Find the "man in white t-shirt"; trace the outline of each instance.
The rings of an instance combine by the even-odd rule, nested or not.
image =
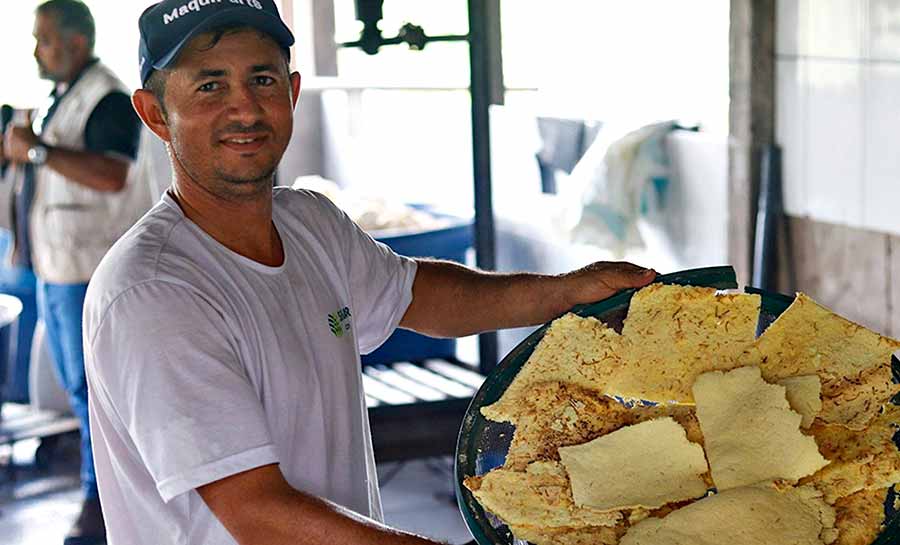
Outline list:
[[[425,545],[432,541],[383,526],[358,355],[375,349],[398,326],[437,336],[459,336],[492,329],[543,323],[578,303],[600,300],[620,289],[646,285],[655,273],[629,264],[597,264],[562,276],[488,274],[452,263],[404,258],[370,238],[321,194],[272,187],[272,175],[289,141],[301,77],[288,69],[288,48],[294,41],[271,0],[166,0],[140,17],[143,90],[134,93],[133,104],[146,125],[167,143],[174,172],[173,185],[160,202],[109,251],[90,285],[84,316],[84,338],[96,467],[110,545],[341,544],[385,543]]]

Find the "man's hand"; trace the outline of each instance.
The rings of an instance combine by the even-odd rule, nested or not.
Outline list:
[[[596,302],[611,296],[624,289],[644,287],[655,279],[657,273],[652,269],[646,269],[627,262],[596,262],[580,269],[561,275],[566,285],[565,290],[570,307],[578,304]]]
[[[28,163],[28,150],[39,142],[37,137],[32,130],[31,115],[29,112],[25,125],[12,126],[8,128],[4,136],[3,149],[3,153],[6,159],[15,163]]]

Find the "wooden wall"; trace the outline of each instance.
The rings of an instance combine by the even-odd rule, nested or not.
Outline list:
[[[788,224],[791,234],[790,249],[783,246],[779,261],[779,290],[785,292],[802,291],[842,315],[883,334],[900,338],[900,275],[894,271],[900,271],[900,237],[889,234],[815,221],[805,218],[789,217]],[[792,267],[795,280],[790,279]]]

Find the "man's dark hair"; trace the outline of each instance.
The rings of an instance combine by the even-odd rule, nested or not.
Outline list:
[[[143,85],[143,89],[153,93],[159,103],[164,116],[167,114],[164,102],[164,98],[167,78],[167,70],[154,70]],[[212,28],[209,32],[211,35],[209,42],[203,50],[210,49],[216,46],[225,34],[241,30],[251,29],[260,32],[258,29],[244,25],[232,23]],[[282,54],[284,59],[287,72],[290,73],[290,52],[286,49],[282,49]]]
[[[81,0],[48,0],[37,7],[36,11],[39,15],[53,15],[60,31],[80,34],[87,38],[89,51],[93,53],[95,42],[95,21],[88,7]]]

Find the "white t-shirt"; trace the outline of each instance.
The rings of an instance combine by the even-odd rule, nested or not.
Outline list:
[[[236,543],[195,491],[197,487],[252,468],[276,462],[291,486],[379,520],[382,516],[366,407],[362,389],[359,353],[371,352],[393,332],[411,301],[416,264],[370,238],[328,200],[315,192],[275,189],[273,219],[284,245],[285,261],[281,267],[267,267],[226,249],[188,219],[168,194],[109,251],[90,283],[84,311],[85,354],[95,466],[111,545],[220,545]]]

